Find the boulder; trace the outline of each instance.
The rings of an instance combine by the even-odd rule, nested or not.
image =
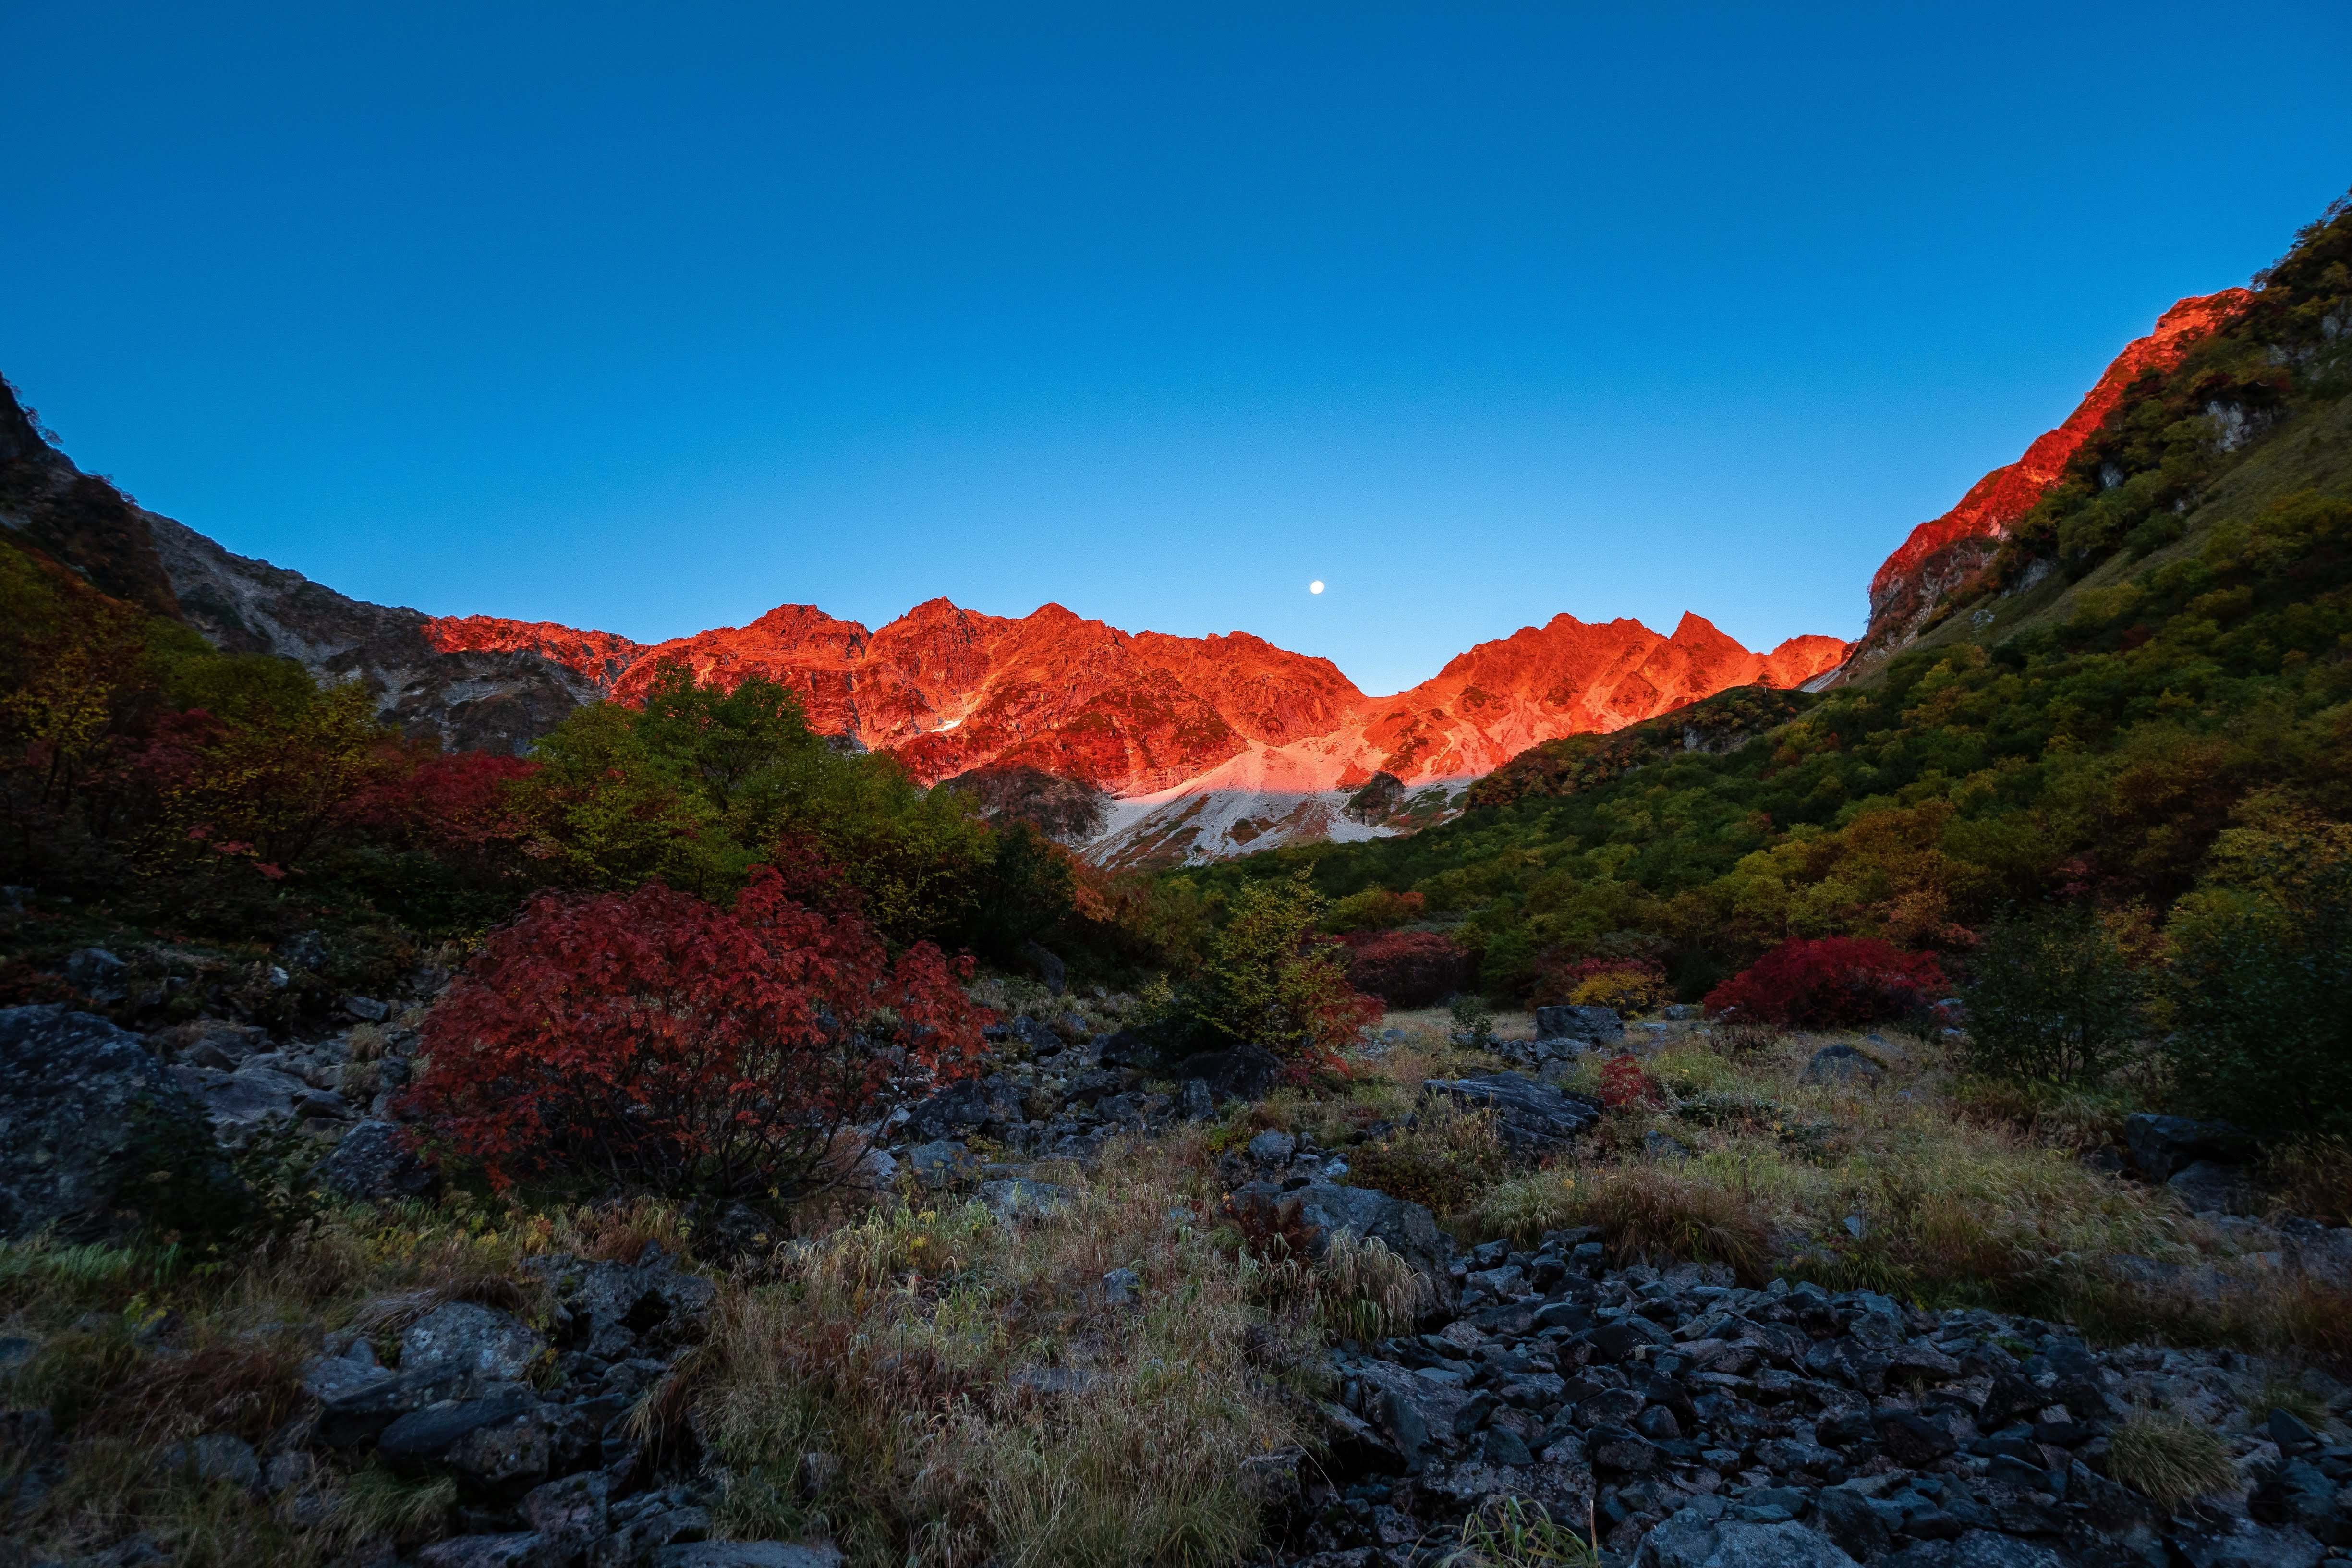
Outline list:
[[[1444,1093],[1465,1106],[1496,1110],[1499,1131],[1507,1143],[1520,1153],[1537,1153],[1558,1149],[1598,1121],[1603,1109],[1601,1102],[1512,1072],[1451,1080],[1432,1079],[1423,1084],[1423,1094]]]
[[[1217,1103],[1234,1099],[1248,1100],[1259,1100],[1274,1087],[1286,1069],[1281,1060],[1265,1048],[1250,1043],[1224,1050],[1198,1053],[1185,1059],[1176,1073],[1180,1081],[1202,1080]]]
[[[716,1298],[717,1285],[701,1275],[684,1271],[657,1246],[648,1246],[633,1265],[606,1260],[583,1260],[562,1256],[527,1261],[524,1268],[546,1279],[556,1299],[557,1337],[604,1360],[618,1360],[631,1355],[639,1337],[659,1329],[700,1320]]]
[[[523,1380],[547,1350],[547,1342],[532,1328],[509,1314],[472,1302],[454,1301],[443,1305],[411,1326],[402,1337],[401,1373],[407,1377],[461,1375],[477,1384],[512,1383]]]
[[[2141,1113],[2128,1117],[2125,1134],[2136,1166],[2144,1176],[2161,1183],[2189,1165],[2200,1162],[2231,1163],[2239,1157],[2246,1143],[2240,1130],[2227,1123],[2194,1121],[2185,1118]]]
[[[1633,1557],[1633,1568],[1852,1568],[1855,1561],[1828,1538],[1792,1521],[1766,1524],[1709,1521],[1687,1509],[1647,1532]]]
[[[982,1182],[975,1194],[999,1223],[1009,1227],[1022,1220],[1046,1217],[1067,1210],[1072,1201],[1067,1188],[1016,1176]]]
[[[1270,1169],[1285,1166],[1289,1163],[1297,1148],[1297,1141],[1294,1136],[1276,1129],[1267,1129],[1257,1133],[1249,1142],[1247,1148],[1250,1158],[1260,1167]]]
[[[70,953],[64,967],[64,978],[77,990],[95,1001],[107,1004],[122,1002],[128,994],[130,969],[123,960],[107,950],[89,946]]]
[[[428,1196],[438,1184],[436,1174],[411,1148],[402,1130],[394,1122],[369,1119],[355,1125],[312,1171],[312,1179],[346,1202],[383,1202]]]
[[[210,1141],[203,1111],[133,1036],[102,1017],[51,1005],[0,1009],[0,1237],[22,1237],[52,1226],[69,1239],[94,1239],[111,1230],[122,1159],[154,1117],[179,1123],[194,1140]],[[235,1176],[222,1161],[205,1173],[184,1173],[184,1177],[234,1184]]]
[[[928,1143],[972,1132],[992,1124],[1016,1123],[1024,1120],[1021,1086],[999,1075],[982,1079],[968,1079],[947,1086],[910,1109],[904,1129],[910,1141]]]
[[[1885,1067],[1856,1047],[1846,1044],[1832,1044],[1815,1052],[1801,1076],[1801,1082],[1810,1085],[1826,1084],[1862,1087],[1875,1085],[1885,1077]]]
[[[1227,1196],[1227,1209],[1244,1224],[1269,1230],[1305,1233],[1310,1256],[1320,1257],[1328,1250],[1333,1235],[1344,1229],[1360,1239],[1377,1239],[1423,1276],[1436,1299],[1450,1306],[1457,1289],[1450,1271],[1454,1245],[1450,1236],[1439,1229],[1426,1207],[1372,1190],[1315,1181],[1289,1191],[1280,1183],[1246,1184]]]
[[[533,1404],[530,1390],[519,1384],[511,1384],[470,1399],[440,1401],[404,1414],[382,1430],[376,1451],[387,1460],[414,1462],[438,1459],[478,1431],[509,1426],[526,1418]]]
[[[2201,1159],[2179,1170],[2165,1182],[2166,1186],[2191,1214],[2217,1213],[2234,1215],[2258,1215],[2263,1207],[2261,1195],[2246,1174],[2237,1167]]]
[[[1602,1006],[1561,1004],[1538,1006],[1534,1011],[1536,1035],[1540,1039],[1574,1039],[1594,1044],[1616,1043],[1623,1038],[1624,1029],[1621,1016],[1612,1009]]]
[[[340,1120],[352,1118],[352,1109],[339,1095],[317,1089],[301,1078],[267,1062],[275,1058],[250,1058],[230,1071],[184,1063],[170,1069],[174,1079],[189,1095],[203,1105],[217,1133],[235,1139],[272,1119],[318,1117]]]

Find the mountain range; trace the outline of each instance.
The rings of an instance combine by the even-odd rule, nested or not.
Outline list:
[[[0,383],[0,524],[108,592],[189,624],[223,649],[289,656],[325,679],[366,680],[386,720],[453,748],[520,749],[583,703],[637,699],[667,665],[722,685],[761,675],[793,689],[819,730],[897,756],[920,782],[973,789],[992,807],[1045,788],[1059,794],[1061,835],[1109,867],[1188,864],[1293,842],[1391,836],[1451,816],[1469,783],[1544,740],[1620,729],[1737,686],[1816,687],[1855,679],[1915,637],[1928,607],[1977,570],[2140,375],[2168,367],[2249,297],[2238,289],[2181,301],[2120,354],[2068,420],[1979,482],[1948,513],[1917,526],[1872,579],[1870,622],[1859,644],[1815,635],[1753,652],[1693,613],[1664,635],[1629,618],[1589,625],[1565,615],[1460,654],[1427,682],[1389,697],[1368,697],[1328,660],[1287,651],[1242,631],[1197,638],[1123,631],[1051,603],[1019,618],[985,615],[935,598],[877,629],[787,604],[750,623],[647,646],[612,633],[481,616],[449,617],[356,601],[286,569],[237,555],[76,468]]]

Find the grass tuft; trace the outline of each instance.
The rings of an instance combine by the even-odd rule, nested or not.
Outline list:
[[[2221,1436],[2205,1426],[2168,1412],[2139,1407],[2109,1430],[2108,1472],[2114,1479],[2136,1489],[2168,1511],[2203,1494],[2233,1487],[2238,1479]]]

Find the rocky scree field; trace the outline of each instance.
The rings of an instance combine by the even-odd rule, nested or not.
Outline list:
[[[1546,1008],[1490,1036],[1401,1014],[1313,1073],[1247,1047],[1167,1061],[1125,1024],[1136,1005],[1000,981],[987,1069],[893,1111],[864,1183],[782,1216],[487,1192],[424,1167],[396,1138],[365,1161],[367,1117],[298,1160],[302,1208],[188,1267],[149,1237],[79,1243],[20,1222],[0,1259],[7,1505],[16,1561],[739,1564],[904,1562],[2315,1563],[2349,1546],[2345,1387],[2352,1233],[2274,1171],[2241,1165],[2226,1131],[2083,1102],[2025,1107],[1956,1073],[1943,1036],[1759,1034],[1667,1013],[1626,1024],[1604,1008]],[[240,1058],[221,1031],[163,1042],[50,1005],[0,1014],[12,1132],[58,1112],[21,1095],[28,1057],[150,1085],[236,1081],[257,1055],[398,1072],[440,976],[431,973],[321,1042]],[[203,1100],[226,1160],[320,1117],[302,1100],[251,1117],[244,1088]],[[66,1190],[37,1142],[10,1139],[5,1187],[18,1201]]]

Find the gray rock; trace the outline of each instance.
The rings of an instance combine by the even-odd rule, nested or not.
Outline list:
[[[472,1302],[448,1302],[412,1325],[402,1337],[401,1373],[408,1376],[461,1373],[478,1384],[520,1382],[547,1351],[547,1342],[528,1325],[509,1314]]]
[[[90,947],[76,951],[68,956],[64,968],[64,978],[76,989],[94,1001],[110,1004],[122,1002],[128,994],[129,966],[118,956],[104,949]]]
[[[983,1079],[967,1079],[945,1087],[910,1109],[905,1130],[909,1139],[929,1142],[950,1138],[992,1125],[1022,1121],[1021,1086],[1001,1076]]]
[[[1792,1521],[1763,1524],[1733,1521],[1709,1522],[1694,1510],[1686,1510],[1647,1532],[1632,1560],[1635,1568],[1852,1568],[1854,1560],[1826,1537]]]
[[[2222,1532],[2208,1536],[2181,1532],[2168,1541],[2178,1559],[2185,1561],[2193,1568],[2314,1568],[2326,1555],[2326,1548],[2307,1532],[2296,1527],[2267,1528],[2244,1521],[2234,1521],[2234,1529],[2225,1520]]]
[[[1248,1143],[1248,1152],[1252,1160],[1261,1167],[1271,1168],[1286,1165],[1297,1151],[1297,1140],[1291,1135],[1279,1130],[1268,1129],[1255,1135]]]
[[[352,1109],[337,1096],[323,1095],[299,1076],[265,1063],[273,1058],[249,1059],[230,1071],[183,1064],[171,1069],[176,1082],[204,1106],[216,1131],[229,1137],[247,1132],[268,1120],[314,1114],[350,1117]]]
[[[1204,1081],[1215,1103],[1232,1100],[1256,1100],[1271,1090],[1286,1070],[1282,1061],[1266,1049],[1253,1044],[1244,1044],[1224,1050],[1200,1053],[1184,1059],[1176,1075],[1180,1081]]]
[[[638,1337],[667,1325],[698,1321],[716,1299],[717,1286],[703,1276],[681,1270],[658,1247],[648,1247],[634,1265],[561,1257],[530,1260],[524,1268],[547,1279],[557,1300],[560,1336],[608,1361],[630,1356]]]
[[[1130,1268],[1119,1268],[1107,1271],[1102,1278],[1102,1288],[1106,1305],[1113,1309],[1124,1309],[1139,1306],[1141,1300],[1142,1280],[1138,1271]]]
[[[383,1428],[377,1443],[377,1453],[391,1460],[419,1461],[438,1458],[477,1430],[515,1422],[527,1415],[533,1403],[527,1388],[509,1386],[474,1399],[440,1401],[402,1415]]]
[[[2231,1162],[2242,1152],[2246,1142],[2240,1130],[2227,1123],[2195,1121],[2184,1118],[2140,1113],[2128,1117],[2126,1125],[2126,1137],[2137,1170],[2151,1180],[2165,1181],[2186,1167],[2200,1162]]]
[[[1360,1239],[1377,1239],[1423,1276],[1437,1301],[1450,1306],[1456,1289],[1449,1269],[1454,1245],[1425,1207],[1370,1189],[1315,1182],[1288,1192],[1276,1183],[1255,1183],[1240,1187],[1228,1195],[1227,1207],[1238,1219],[1272,1228],[1305,1227],[1311,1254],[1318,1258],[1327,1252],[1332,1235],[1346,1229]]]
[[[2197,1161],[2177,1171],[2164,1184],[2191,1214],[2217,1213],[2236,1215],[2258,1215],[2263,1206],[2261,1195],[2248,1177],[2236,1167],[2210,1161]]]
[[[395,1379],[396,1374],[380,1365],[367,1339],[360,1336],[342,1355],[315,1357],[306,1363],[301,1379],[303,1388],[323,1403],[331,1403]]]
[[[433,1542],[418,1550],[414,1560],[418,1568],[541,1568],[549,1561],[548,1543],[534,1531],[507,1534],[458,1536]]]
[[[1565,1093],[1557,1088],[1512,1071],[1474,1078],[1428,1080],[1423,1086],[1423,1094],[1445,1094],[1464,1106],[1496,1110],[1498,1129],[1506,1142],[1523,1154],[1557,1150],[1595,1123],[1601,1114],[1601,1104],[1586,1097]]]
[[[1623,1039],[1624,1031],[1622,1018],[1612,1008],[1562,1004],[1539,1006],[1534,1010],[1536,1033],[1540,1039],[1572,1039],[1595,1044],[1611,1044]]]
[[[366,1120],[351,1129],[312,1172],[312,1178],[339,1197],[351,1202],[381,1202],[428,1196],[438,1184],[435,1173],[410,1147],[401,1129],[390,1121]]]
[[[531,1488],[551,1470],[553,1446],[550,1429],[529,1409],[509,1420],[481,1425],[464,1434],[443,1453],[446,1465],[482,1489],[509,1496],[525,1488]]]
[[[1184,1120],[1192,1121],[1206,1121],[1215,1114],[1215,1102],[1213,1094],[1206,1081],[1200,1079],[1189,1079],[1182,1082],[1179,1095],[1179,1112]]]
[[[385,1002],[358,995],[345,997],[343,1004],[344,1010],[351,1017],[368,1022],[381,1022],[389,1016],[391,1009]]]
[[[660,1548],[654,1555],[655,1568],[842,1568],[845,1559],[841,1552],[829,1544],[787,1543],[772,1542],[707,1542]]]
[[[926,1185],[935,1187],[946,1185],[975,1168],[978,1163],[962,1142],[941,1139],[919,1144],[908,1152],[907,1163],[915,1173],[918,1180]]]
[[[1819,1049],[1809,1061],[1801,1077],[1801,1082],[1811,1085],[1829,1084],[1871,1086],[1880,1081],[1885,1076],[1885,1068],[1855,1047],[1844,1044],[1833,1044]]]
[[[983,1182],[978,1188],[977,1196],[1001,1224],[1010,1226],[1024,1219],[1047,1217],[1066,1211],[1072,1201],[1068,1189],[1052,1184],[1039,1183],[1024,1178],[1013,1177]]]
[[[551,1542],[571,1544],[575,1552],[608,1531],[609,1487],[602,1471],[590,1470],[536,1487],[523,1497],[517,1510],[534,1531]]]
[[[52,1005],[0,1009],[0,1237],[22,1237],[52,1226],[69,1240],[96,1239],[114,1230],[119,1164],[143,1117],[161,1116],[201,1133],[207,1124],[200,1109],[134,1036],[104,1018]],[[224,1161],[202,1177],[230,1187],[236,1179]]]

